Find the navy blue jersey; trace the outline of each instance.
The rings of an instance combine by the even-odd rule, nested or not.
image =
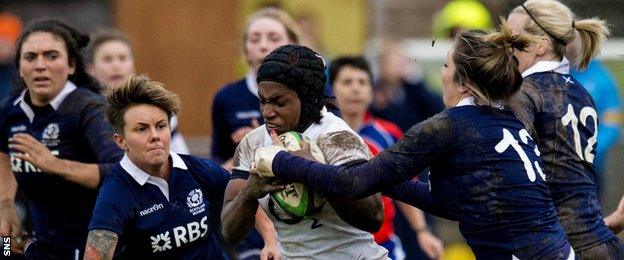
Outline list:
[[[224,162],[233,156],[237,145],[231,140],[231,134],[241,127],[251,126],[251,121],[254,117],[258,120],[259,124],[263,124],[263,118],[260,112],[259,98],[250,89],[247,82],[250,81],[249,77],[225,86],[217,92],[213,102],[212,115],[213,131],[211,153],[212,158],[219,162]]]
[[[77,88],[69,82],[62,92],[49,105],[42,107],[29,106],[30,98],[26,91],[9,99],[2,105],[0,113],[0,152],[10,155],[12,169],[20,188],[32,202],[30,214],[32,218],[34,235],[39,241],[83,250],[85,244],[88,225],[98,190],[90,189],[57,176],[42,172],[31,164],[16,157],[17,152],[8,147],[9,141],[15,133],[28,133],[45,145],[57,157],[78,162],[98,164],[101,175],[108,173],[113,165],[121,159],[123,153],[113,141],[113,128],[105,121],[104,114],[105,101],[102,96],[84,88]]]
[[[367,163],[348,168],[331,166],[314,163],[281,151],[273,160],[273,169],[276,176],[309,183],[319,192],[356,198],[369,195],[384,189],[386,194],[428,211],[442,213],[460,221],[460,230],[478,259],[511,259],[512,254],[521,259],[533,259],[564,254],[569,248],[564,232],[557,222],[557,216],[541,171],[539,153],[529,134],[509,110],[499,110],[491,107],[461,106],[446,110],[435,116],[412,127],[397,144],[384,151]],[[430,165],[430,193],[423,182],[406,182]],[[411,197],[403,196],[410,193]]]
[[[528,112],[528,120],[532,123],[536,136],[536,141],[542,154],[547,183],[559,215],[559,221],[566,232],[571,245],[578,251],[598,245],[614,237],[604,223],[596,192],[596,172],[593,164],[596,148],[598,119],[593,100],[589,93],[571,75],[547,71],[532,74],[524,78],[521,95],[521,99]]]
[[[94,211],[89,230],[99,229],[108,230],[118,234],[117,257],[132,259],[174,258],[179,259],[220,259],[227,258],[216,236],[220,230],[210,223],[211,214],[220,214],[212,209],[216,207],[220,210],[224,192],[229,178],[229,173],[217,164],[211,161],[188,155],[176,154],[172,152],[170,156],[171,170],[167,182],[167,195],[158,187],[147,181],[147,174],[139,169],[126,157],[115,167],[102,186]],[[144,176],[143,180],[133,177],[130,172]]]

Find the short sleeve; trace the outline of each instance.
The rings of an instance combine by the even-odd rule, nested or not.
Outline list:
[[[360,137],[353,132],[345,130],[345,131],[332,132],[318,138],[316,142],[325,157],[326,164],[335,165],[342,165],[357,161],[367,160],[370,159],[370,153],[368,147]]]
[[[233,159],[233,171],[237,171],[250,172],[252,164],[254,160],[253,156],[255,152],[250,143],[250,133],[240,142],[235,151]]]
[[[131,218],[132,214],[132,197],[130,193],[130,188],[115,176],[111,175],[119,173],[112,173],[105,181],[100,190],[89,226],[89,230],[93,230],[100,229],[112,231],[121,237],[124,231],[124,228]]]

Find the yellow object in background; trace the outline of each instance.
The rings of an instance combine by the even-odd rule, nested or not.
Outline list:
[[[434,18],[433,32],[436,37],[443,38],[452,38],[457,31],[457,30],[468,29],[483,29],[492,27],[491,15],[490,14],[486,7],[476,0],[453,0],[446,4],[440,12]]]
[[[454,243],[445,247],[443,260],[475,260],[476,258],[472,252],[469,246],[463,243]]]

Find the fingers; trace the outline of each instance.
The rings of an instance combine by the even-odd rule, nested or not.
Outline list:
[[[10,223],[6,220],[0,220],[0,236],[9,236],[9,235],[11,231],[11,227]]]
[[[283,147],[283,145],[279,138],[278,134],[273,130],[270,131],[270,136],[273,144],[279,146]]]

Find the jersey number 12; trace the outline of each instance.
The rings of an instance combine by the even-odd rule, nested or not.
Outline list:
[[[572,105],[568,104],[566,113],[561,119],[563,125],[566,126],[571,125],[573,131],[573,135],[575,146],[575,150],[577,154],[581,159],[586,161],[592,164],[594,159],[594,154],[592,153],[593,147],[597,141],[597,114],[594,108],[587,106],[582,108],[578,118],[575,114],[574,109]],[[578,127],[579,116],[583,126],[587,126],[587,118],[591,116],[594,123],[594,132],[592,136],[587,141],[587,146],[583,151],[580,138],[581,139]]]

